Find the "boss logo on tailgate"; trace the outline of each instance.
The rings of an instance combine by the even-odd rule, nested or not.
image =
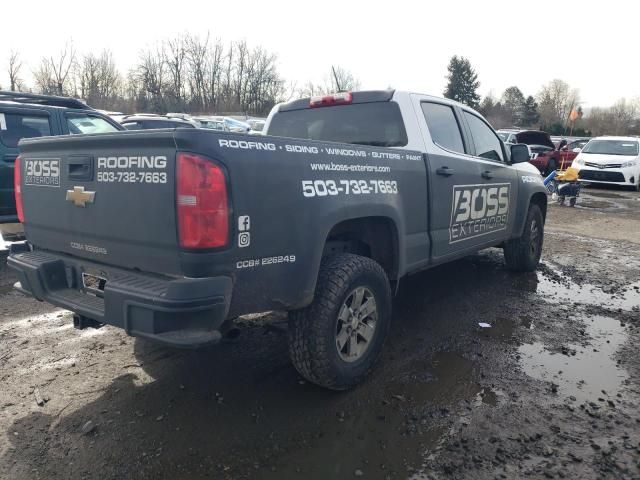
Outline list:
[[[508,219],[510,195],[510,184],[484,184],[482,185],[471,185],[453,186],[453,203],[449,233],[450,233],[450,244],[506,229]]]
[[[24,165],[24,185],[31,185],[40,186],[59,187],[60,185],[60,159],[26,159],[23,161]]]

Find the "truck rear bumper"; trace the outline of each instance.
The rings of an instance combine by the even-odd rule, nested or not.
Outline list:
[[[225,276],[205,278],[168,278],[113,268],[65,255],[36,250],[13,253],[8,258],[8,265],[18,272],[19,278],[16,289],[39,300],[48,302],[99,322],[123,328],[129,335],[142,337],[176,347],[195,348],[216,343],[221,339],[220,328],[227,316],[232,293],[232,279]],[[98,288],[91,282],[97,279],[103,279]]]

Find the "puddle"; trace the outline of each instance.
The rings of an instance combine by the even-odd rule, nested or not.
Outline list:
[[[608,198],[612,198],[629,199],[626,196],[618,193],[610,192],[599,192],[589,191],[587,195],[590,196],[595,197]]]
[[[565,396],[574,396],[581,401],[593,401],[603,396],[602,390],[606,391],[609,396],[614,395],[620,390],[624,381],[628,376],[625,370],[618,367],[615,358],[615,353],[628,337],[624,329],[617,320],[604,316],[591,316],[586,323],[586,331],[591,339],[588,346],[571,345],[568,347],[570,355],[549,352],[543,343],[526,344],[519,347],[520,361],[523,369],[531,377],[556,384],[560,393]]]
[[[387,390],[389,398],[400,395],[407,400],[419,404],[429,404],[441,406],[451,405],[463,399],[474,399],[482,389],[473,379],[473,362],[454,352],[440,352],[435,354],[431,362],[423,361],[412,362],[407,368],[407,373],[400,382],[394,382]]]
[[[557,270],[552,271],[558,277],[557,281],[539,272],[536,293],[542,296],[547,300],[556,303],[563,303],[570,304],[576,302],[590,305],[606,307],[631,311],[640,305],[640,282],[635,282],[613,292],[607,293],[600,287],[586,283],[579,285]]]

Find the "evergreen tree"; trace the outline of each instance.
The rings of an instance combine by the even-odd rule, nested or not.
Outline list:
[[[465,104],[475,108],[479,106],[480,97],[477,92],[480,83],[477,79],[477,74],[472,67],[468,59],[454,55],[451,59],[448,68],[448,73],[447,77],[448,83],[443,96]]]
[[[517,126],[522,125],[524,105],[525,103],[525,98],[520,89],[513,85],[505,90],[502,96],[502,104],[510,115],[511,124]]]
[[[538,123],[540,118],[538,110],[538,105],[533,96],[528,96],[525,101],[523,106],[522,121],[522,125],[530,127]]]

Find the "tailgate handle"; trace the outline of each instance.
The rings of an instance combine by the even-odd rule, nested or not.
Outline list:
[[[89,181],[93,180],[93,165],[91,157],[73,157],[69,159],[67,166],[69,179]]]

